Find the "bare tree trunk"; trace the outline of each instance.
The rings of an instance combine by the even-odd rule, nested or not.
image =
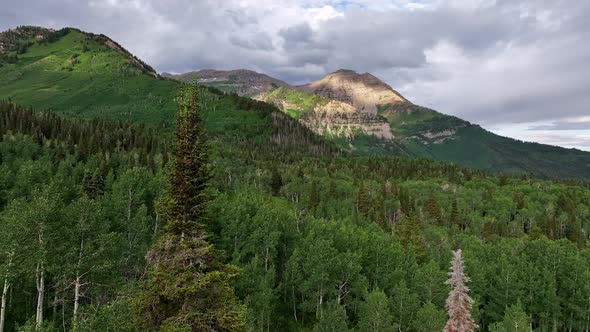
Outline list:
[[[133,243],[134,241],[131,229],[131,224],[132,202],[132,191],[130,186],[128,189],[128,194],[127,209],[126,213],[127,223],[126,222],[127,232],[128,249],[127,258],[127,262],[129,262],[131,258],[131,254],[133,250]]]
[[[14,251],[9,254],[8,264],[7,269],[5,274],[4,283],[1,302],[0,319],[0,332],[4,331],[5,322],[6,306],[7,299],[9,286],[10,286],[9,281],[9,272],[11,268],[13,255],[14,255]]]
[[[80,274],[80,270],[82,267],[83,256],[84,244],[84,240],[80,241],[79,257],[77,267],[75,283],[74,294],[74,304],[72,322],[73,330],[75,331],[77,330],[78,316],[79,301],[80,295],[81,283],[82,275]]]
[[[292,291],[293,309],[293,314],[296,322],[298,322],[297,311],[296,307],[295,292],[294,286],[292,286]]]
[[[153,233],[153,238],[155,238],[157,234],[158,230],[159,216],[160,215],[156,214],[155,219],[155,223]]]
[[[36,283],[38,294],[36,314],[36,329],[39,329],[41,327],[43,320],[43,303],[45,291],[45,282],[44,267],[42,262],[37,265]]]
[[[0,321],[0,332],[4,331],[5,320],[6,302],[8,290],[9,286],[7,277],[5,277],[1,302]]]
[[[79,298],[80,298],[81,276],[77,275],[75,282],[74,297],[74,302],[73,315],[72,322],[73,330],[76,331],[77,329],[78,318]]]

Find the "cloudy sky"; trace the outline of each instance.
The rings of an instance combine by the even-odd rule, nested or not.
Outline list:
[[[570,0],[165,0],[3,0],[0,9],[0,31],[20,25],[38,25],[56,28],[71,26],[92,32],[107,34],[161,72],[179,72],[209,68],[224,69],[247,68],[266,73],[291,83],[300,83],[313,80],[340,68],[372,73],[381,78],[413,102],[475,122],[496,133],[525,140],[590,150],[590,28],[587,23],[590,16],[590,1]]]

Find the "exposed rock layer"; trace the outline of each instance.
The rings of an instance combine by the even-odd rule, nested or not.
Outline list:
[[[327,75],[319,80],[309,84],[297,87],[297,88],[323,97],[340,101],[352,105],[360,112],[376,114],[378,105],[382,105],[403,103],[407,103],[407,100],[385,83],[369,73],[359,74],[351,70],[345,70],[343,69]]]

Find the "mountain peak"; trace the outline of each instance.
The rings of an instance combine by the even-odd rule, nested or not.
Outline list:
[[[352,105],[362,112],[375,113],[380,105],[391,105],[405,103],[409,102],[390,86],[370,73],[364,73],[360,74],[355,71],[348,69],[340,69],[314,82],[300,87],[303,90],[328,98],[337,100]]]
[[[174,75],[166,73],[162,76],[183,81],[191,81],[195,75],[201,84],[212,86],[227,92],[234,92],[243,96],[252,96],[261,93],[283,86],[289,86],[286,82],[282,81],[261,73],[246,69],[225,70],[205,69],[178,75]]]
[[[150,76],[159,77],[154,69],[138,58],[109,37],[103,34],[97,34],[85,32],[76,28],[67,27],[57,30],[34,26],[20,26],[15,29],[10,29],[0,33],[0,60],[6,60],[15,62],[19,54],[25,53],[28,48],[37,44],[50,44],[55,43],[68,34],[76,34],[84,37],[89,41],[101,44],[109,48],[118,53],[129,61],[129,63]]]

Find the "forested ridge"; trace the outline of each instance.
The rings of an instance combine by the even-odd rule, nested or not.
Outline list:
[[[481,331],[587,331],[590,327],[590,190],[587,183],[498,175],[430,160],[395,157],[357,157],[341,151],[269,104],[202,87],[188,100],[170,95],[164,106],[177,101],[181,110],[192,109],[197,116],[183,125],[174,126],[172,112],[156,116],[133,110],[130,124],[111,112],[102,113],[76,105],[78,115],[53,104],[33,109],[8,101],[0,103],[0,275],[6,331],[199,331],[204,326],[216,326],[216,330],[283,331],[442,331],[447,323],[446,299],[457,282],[446,282],[450,265],[470,277],[471,317]],[[223,296],[193,296],[219,290]],[[217,279],[199,279],[208,272]],[[142,73],[137,79],[157,80]],[[199,145],[180,144],[182,138]],[[153,119],[168,119],[165,125]]]

